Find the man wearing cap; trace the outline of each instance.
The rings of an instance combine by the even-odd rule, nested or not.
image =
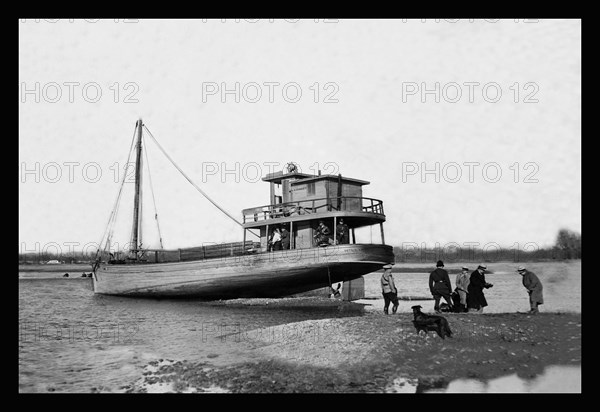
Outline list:
[[[329,245],[329,238],[330,232],[328,227],[324,224],[322,220],[320,220],[318,225],[316,229],[316,233],[314,236],[316,242],[316,246],[325,246]]]
[[[348,225],[344,223],[344,219],[340,219],[336,227],[336,233],[338,244],[348,244],[349,242],[349,232]]]
[[[543,286],[541,282],[537,276],[532,272],[527,270],[524,266],[520,266],[517,271],[522,277],[522,281],[523,285],[527,290],[529,295],[530,305],[530,313],[535,314],[539,313],[538,306],[539,305],[544,303],[543,298]]]
[[[384,313],[388,315],[388,309],[391,301],[393,302],[392,313],[396,313],[397,309],[399,305],[397,294],[397,289],[395,286],[392,274],[392,264],[387,264],[383,266],[384,272],[382,275],[381,280],[382,293],[384,298]]]
[[[463,266],[461,273],[458,274],[456,278],[456,290],[460,297],[460,305],[459,312],[467,312],[467,295],[468,287],[470,280],[470,276],[468,271],[468,267]]]
[[[452,311],[453,305],[451,297],[452,289],[447,270],[443,269],[444,265],[443,261],[438,260],[435,270],[430,273],[429,280],[429,289],[435,300],[434,309],[435,313],[440,313],[439,303],[442,296],[445,299]]]
[[[467,304],[469,312],[479,313],[483,313],[483,308],[488,305],[483,293],[483,289],[492,287],[493,285],[487,282],[486,282],[484,273],[487,268],[486,265],[482,263],[478,267],[471,275],[468,287]]]

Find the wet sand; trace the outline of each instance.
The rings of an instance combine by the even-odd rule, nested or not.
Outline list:
[[[434,387],[459,379],[488,380],[516,373],[520,377],[531,379],[542,373],[546,367],[557,365],[581,365],[581,315],[576,313],[508,314],[450,314],[446,316],[455,335],[443,340],[434,333],[417,335],[411,322],[412,315],[404,313],[389,316],[372,313],[360,317],[314,320],[281,325],[240,335],[233,334],[222,337],[238,347],[238,354],[220,367],[211,362],[193,362],[177,360],[162,360],[163,364],[155,361],[144,377],[126,388],[126,392],[144,392],[148,391],[262,393],[395,392],[394,386],[399,378]],[[343,307],[352,303],[339,303]]]
[[[383,315],[378,272],[365,276],[365,299],[349,302],[321,297],[304,297],[273,299],[239,299],[203,303],[137,300],[94,296],[86,282],[22,280],[20,284],[20,320],[41,324],[63,322],[88,325],[90,331],[109,320],[125,325],[133,324],[139,327],[132,341],[99,339],[36,341],[27,328],[24,340],[20,341],[20,391],[29,392],[174,392],[290,393],[413,392],[425,389],[455,388],[457,380],[471,379],[478,383],[515,376],[531,381],[552,366],[581,366],[581,261],[530,264],[544,283],[545,302],[539,315],[520,314],[528,309],[527,296],[511,263],[487,265],[494,271],[487,279],[496,285],[485,292],[489,305],[484,314],[446,314],[455,337],[443,340],[433,333],[418,336],[413,326],[410,305],[421,304],[425,312],[432,312],[433,304],[427,288],[427,265],[418,273],[400,271],[394,274],[400,296],[419,297],[423,300],[402,300],[397,315]],[[528,390],[544,390],[528,384]],[[47,319],[36,316],[42,309]],[[472,388],[489,388],[486,383]]]
[[[489,305],[483,314],[445,314],[454,333],[452,338],[441,339],[434,332],[418,335],[412,323],[411,305],[420,304],[425,312],[432,312],[433,302],[427,292],[427,265],[422,265],[422,273],[406,273],[397,264],[395,276],[400,295],[421,296],[423,300],[402,300],[397,314],[383,315],[378,272],[365,276],[365,298],[351,303],[324,298],[242,299],[220,303],[226,305],[268,305],[272,307],[336,305],[339,312],[363,310],[365,315],[330,319],[308,320],[249,331],[222,335],[223,352],[213,354],[214,358],[199,362],[177,359],[164,359],[162,364],[155,362],[143,377],[125,388],[126,392],[148,392],[317,393],[354,393],[401,392],[403,388],[413,392],[447,388],[450,383],[465,379],[484,382],[513,375],[531,382],[551,367],[581,367],[581,261],[528,264],[544,282],[546,302],[538,315],[527,314],[528,306],[527,295],[514,271],[514,263],[490,264],[491,273],[486,278],[496,285],[485,292]],[[559,383],[557,391],[571,392],[573,388]]]

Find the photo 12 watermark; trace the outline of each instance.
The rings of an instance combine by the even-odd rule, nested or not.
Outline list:
[[[141,321],[98,322],[94,323],[88,322],[54,322],[50,321],[46,322],[24,320],[19,322],[19,344],[34,344],[46,342],[69,343],[81,342],[90,343],[99,343],[128,344],[135,340],[140,330]]]
[[[95,103],[102,101],[108,101],[114,103],[139,103],[138,94],[140,87],[138,83],[129,81],[123,83],[115,82],[103,86],[100,83],[92,81],[86,82],[70,81],[66,82],[54,82],[56,81],[44,82],[35,81],[33,82],[20,82],[20,102],[24,104],[29,103],[74,103],[78,102]]]
[[[266,19],[241,19],[201,19],[201,23],[215,23],[219,22],[223,24],[226,23],[237,23],[235,24],[244,23],[254,24],[261,23],[286,23],[290,24],[305,23],[313,23],[336,24],[339,22],[339,19],[276,19],[272,18]]]
[[[327,322],[303,323],[304,324],[293,323],[263,328],[256,328],[240,322],[231,322],[203,321],[201,331],[201,343],[243,343],[269,345],[271,344],[301,342],[305,344],[322,344],[349,343],[349,338],[340,325]]]
[[[139,19],[120,19],[116,18],[110,19],[72,19],[74,18],[66,19],[25,19],[19,19],[19,23],[48,23],[52,24],[63,23],[68,23],[72,24],[79,23],[83,23],[94,24],[107,22],[128,24],[137,23],[139,22]]]
[[[419,23],[423,24],[427,23],[446,24],[468,23],[472,24],[479,23],[493,24],[512,23],[525,23],[529,24],[534,23],[539,23],[541,19],[478,19],[471,18],[467,19],[401,19],[402,23]]]
[[[116,183],[123,182],[128,184],[135,183],[136,169],[135,162],[122,163],[116,162],[106,165],[93,161],[84,162],[74,161],[20,162],[20,183],[73,183],[77,182],[96,183],[106,180]],[[214,182],[227,183],[254,183],[261,182],[264,177],[271,176],[277,173],[285,174],[294,173],[302,173],[310,175],[337,175],[341,172],[339,165],[333,161],[317,162],[303,165],[298,162],[263,161],[231,162],[203,161],[200,166],[200,179],[202,183]]]
[[[551,255],[556,252],[552,247],[550,249],[542,247],[536,242],[515,242],[509,246],[502,246],[500,243],[492,241],[483,243],[476,241],[452,241],[444,243],[435,242],[435,243],[404,241],[399,245],[394,247],[394,253],[398,261],[403,262],[417,262],[421,263],[432,262],[439,260],[449,263],[472,263],[505,261],[520,262],[528,257],[536,255]]]
[[[248,103],[273,103],[282,101],[288,103],[298,103],[303,99],[317,103],[339,103],[338,93],[340,89],[339,85],[335,82],[330,81],[322,82],[316,82],[304,86],[297,82],[291,81],[283,83],[275,81],[259,82],[252,81],[244,83],[238,82],[229,83],[223,82],[202,82],[202,103],[214,102],[227,103],[239,103],[243,102]]]
[[[539,179],[536,177],[540,169],[539,163],[533,162],[529,162],[521,163],[517,162],[503,165],[495,161],[481,162],[472,161],[464,162],[457,162],[453,161],[444,163],[438,162],[429,163],[425,162],[409,162],[401,162],[401,167],[402,183],[416,182],[421,183],[427,183],[431,182],[440,183],[456,183],[463,182],[474,183],[479,181],[483,181],[487,183],[497,183],[503,180],[509,180],[515,183],[539,183]]]
[[[517,82],[504,86],[497,82],[493,81],[483,83],[475,81],[461,82],[412,82],[402,82],[402,103],[419,101],[424,104],[429,103],[474,103],[478,102],[497,103],[503,99],[517,103],[539,103],[538,93],[541,87],[535,82],[529,81],[521,83]]]

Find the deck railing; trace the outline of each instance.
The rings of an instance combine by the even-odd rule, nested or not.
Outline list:
[[[243,210],[243,223],[252,222],[257,222],[275,218],[319,213],[337,211],[350,211],[363,212],[377,214],[384,214],[383,205],[383,201],[376,199],[363,197],[343,196],[342,197],[324,198],[320,198],[290,202],[282,203],[274,205],[267,205]]]

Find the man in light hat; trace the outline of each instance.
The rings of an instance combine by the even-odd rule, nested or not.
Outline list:
[[[529,295],[530,307],[530,313],[535,314],[539,313],[538,306],[539,305],[544,303],[543,298],[543,286],[541,282],[537,276],[532,272],[527,270],[524,266],[520,266],[517,271],[522,277],[522,281],[523,285],[527,290]]]
[[[469,269],[464,265],[461,269],[461,273],[458,274],[455,281],[456,283],[456,291],[458,292],[460,299],[460,303],[459,312],[467,312],[467,295],[468,287],[470,280]]]
[[[395,287],[394,280],[392,274],[392,264],[387,264],[383,266],[384,272],[381,277],[381,282],[382,292],[384,299],[384,313],[388,315],[388,309],[391,301],[393,302],[392,313],[396,313],[397,309],[399,305],[397,294],[397,288]]]
[[[487,269],[486,265],[482,263],[478,267],[471,275],[467,291],[468,292],[467,299],[467,305],[469,312],[483,314],[483,308],[488,305],[483,292],[483,288],[489,288],[493,286],[491,283],[486,282],[484,273]]]
[[[441,298],[444,298],[449,306],[451,311],[453,311],[453,305],[451,297],[452,289],[448,273],[444,268],[444,263],[439,259],[436,264],[436,269],[430,273],[429,280],[429,288],[435,302],[434,305],[434,310],[436,313],[440,313],[440,307],[439,303]]]

